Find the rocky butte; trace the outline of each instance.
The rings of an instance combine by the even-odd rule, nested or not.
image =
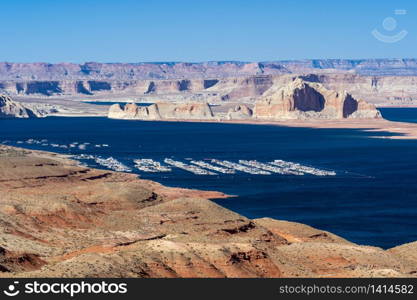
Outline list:
[[[345,91],[337,91],[329,90],[319,83],[306,81],[300,78],[296,78],[284,86],[274,85],[265,91],[256,101],[253,110],[247,104],[238,104],[234,107],[230,108],[226,115],[214,114],[209,105],[205,102],[171,103],[163,102],[144,107],[140,107],[132,103],[127,105],[123,108],[118,104],[111,106],[108,114],[108,118],[125,119],[156,120],[219,120],[223,119],[230,120],[266,120],[271,121],[317,119],[339,120],[348,119],[377,119],[382,117],[374,105],[362,100],[357,100],[351,95]]]
[[[155,182],[139,179],[135,175],[88,168],[57,154],[27,150],[0,145],[0,275],[4,277],[221,277],[415,277],[417,273],[417,241],[387,250],[375,247],[357,245],[333,234],[301,224],[265,218],[252,220],[217,205],[208,199],[226,196],[216,192],[200,191],[165,187]]]
[[[0,95],[0,118],[25,118],[38,117],[42,117],[43,115],[41,112],[36,109],[30,109],[27,107],[19,103],[14,101],[8,96],[4,95]]]
[[[276,88],[274,86],[267,90],[255,104],[253,115],[255,119],[266,120],[299,119],[345,119],[349,118],[362,119],[372,119],[381,118],[381,115],[374,105],[368,103],[363,100],[356,100],[350,94],[345,91],[335,91],[327,89],[321,84],[313,82],[306,82],[299,77],[284,87]]]
[[[151,120],[202,120],[213,119],[214,117],[213,113],[210,107],[207,103],[179,103],[159,102],[145,107],[141,107],[133,103],[126,104],[123,109],[119,104],[114,104],[109,108],[108,117],[115,119],[128,119]]]

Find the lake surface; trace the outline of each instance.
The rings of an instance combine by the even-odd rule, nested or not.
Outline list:
[[[98,101],[83,101],[83,103],[93,104],[95,105],[99,105],[110,106],[114,104],[118,104],[123,107],[125,105],[129,103],[130,102],[116,102]],[[138,106],[148,106],[152,104],[153,103],[145,103],[139,102],[141,103],[134,103]]]
[[[393,121],[406,122],[413,123],[417,123],[417,108],[379,108],[380,111],[384,118]]]
[[[157,181],[166,185],[219,191],[239,196],[235,198],[215,200],[221,205],[251,218],[266,217],[299,222],[332,232],[354,242],[387,248],[417,240],[417,141],[369,138],[369,136],[387,136],[387,133],[365,133],[358,130],[293,128],[265,125],[253,125],[130,121],[101,118],[66,118],[50,117],[44,119],[0,120],[0,142],[23,147],[77,155],[83,154],[99,156],[103,158],[113,157],[144,178]],[[188,163],[190,159],[198,160],[217,159],[237,162],[241,159],[255,159],[261,163],[280,159],[335,172],[337,176],[256,175],[238,172],[234,174],[220,174],[213,176],[200,176],[175,168],[169,173],[144,173],[134,168],[133,159],[150,158],[163,163],[165,157]],[[386,118],[396,120],[417,120],[417,109],[381,109]],[[82,160],[94,168],[100,166],[93,160]],[[39,143],[25,142],[29,139],[35,139]]]

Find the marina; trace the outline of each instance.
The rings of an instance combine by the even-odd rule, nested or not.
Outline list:
[[[228,175],[240,172],[255,175],[269,175],[274,174],[299,176],[307,174],[317,176],[336,176],[336,172],[331,170],[325,170],[309,166],[294,162],[278,159],[268,162],[261,162],[255,159],[240,159],[236,162],[227,160],[213,159],[196,160],[192,158],[183,158],[191,164],[167,158],[164,159],[165,165],[158,161],[150,158],[138,159],[134,159],[132,167],[142,172],[149,173],[167,173],[173,171],[172,167],[184,170],[196,175],[218,175],[218,173]],[[9,140],[5,140],[0,143],[5,144],[25,144],[35,146],[57,148],[69,151],[73,150],[86,151],[88,146],[96,148],[107,148],[111,146],[107,143],[97,144],[92,144],[89,142],[74,142],[67,144],[62,144],[48,141],[47,139],[35,139],[31,138],[26,140],[20,140],[13,142]],[[93,160],[100,165],[115,171],[132,172],[132,168],[123,164],[113,157],[105,158],[95,155],[81,153],[77,155],[71,155],[72,158],[79,160]]]
[[[112,157],[107,158],[103,159],[105,158],[96,157],[95,160],[95,162],[102,166],[106,167],[112,170],[120,172],[132,172],[132,170],[123,164],[119,161]]]
[[[247,173],[255,175],[271,175],[271,172],[266,171],[258,169],[259,168],[245,166],[240,164],[225,160],[212,159],[211,162],[228,168]]]
[[[203,168],[219,172],[219,173],[228,174],[235,174],[235,170],[233,169],[222,167],[216,166],[206,162],[199,160],[201,161],[198,161],[192,160],[191,163]]]
[[[293,170],[296,172],[300,172],[317,176],[335,176],[337,172],[333,171],[329,171],[316,168],[303,165],[300,164],[287,161],[279,160],[274,160],[274,161],[270,163],[270,164],[284,168],[289,170]]]
[[[216,173],[203,169],[194,165],[189,165],[182,162],[173,160],[171,159],[165,158],[164,162],[175,167],[179,168],[197,175],[217,175]]]
[[[171,172],[172,170],[173,169],[167,166],[163,166],[161,163],[151,159],[135,159],[134,162],[137,169],[144,172],[154,173],[161,172]]]
[[[52,142],[50,142],[46,139],[32,139],[32,138],[25,141],[20,140],[15,142],[18,145],[24,144],[31,145],[36,145],[44,147],[60,148],[63,149],[78,148],[78,150],[82,150],[83,151],[88,149],[86,148],[92,144],[89,142],[83,142],[85,143],[78,142],[74,142],[67,144],[63,144]],[[105,148],[109,147],[109,144],[96,144],[92,147],[99,148],[105,147]],[[1,144],[9,144],[11,141],[6,140],[6,141],[1,142]]]
[[[288,168],[284,168],[271,165],[259,162],[255,160],[239,160],[239,163],[245,165],[252,167],[253,167],[267,171],[284,175],[304,175],[304,173],[292,170]]]
[[[123,172],[132,172],[132,170],[128,167],[116,159],[112,157],[104,158],[94,155],[84,154],[81,154],[77,155],[70,155],[71,158],[78,160],[91,160],[95,161],[98,165],[102,166],[114,171]]]

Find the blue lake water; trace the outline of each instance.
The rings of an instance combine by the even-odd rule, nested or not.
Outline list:
[[[105,158],[112,156],[133,169],[133,159],[150,158],[162,162],[166,157],[186,162],[190,159],[225,159],[236,162],[240,159],[255,159],[264,163],[278,158],[338,172],[336,176],[322,177],[309,175],[301,176],[281,175],[221,174],[214,176],[199,176],[177,169],[170,173],[142,173],[135,170],[141,177],[154,180],[167,185],[219,191],[239,196],[235,198],[215,200],[221,205],[251,218],[266,217],[299,222],[330,231],[354,242],[387,248],[417,240],[417,161],[415,157],[417,150],[417,140],[396,140],[372,138],[368,136],[390,135],[386,133],[366,133],[359,130],[293,128],[264,125],[253,125],[130,121],[101,118],[65,118],[51,117],[43,119],[0,120],[0,142],[7,141],[11,145],[70,154],[86,154],[99,155]],[[386,118],[396,120],[417,120],[417,109],[381,109]],[[51,144],[68,145],[75,142],[88,143],[85,149],[52,147]],[[46,145],[24,143],[27,139],[47,140]],[[85,161],[93,167],[99,166],[93,161]],[[95,147],[105,144],[109,147]]]
[[[124,105],[128,103],[129,102],[115,102],[97,101],[82,101],[85,103],[97,105],[101,105],[108,106],[115,104],[119,104],[123,107]],[[152,104],[153,103],[135,103],[136,105],[141,106],[148,106]]]
[[[392,121],[396,121],[413,123],[417,123],[417,108],[381,108],[378,110],[380,110],[384,118],[385,118]]]

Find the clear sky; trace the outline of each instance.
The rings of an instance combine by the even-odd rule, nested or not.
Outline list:
[[[380,1],[368,0],[333,1],[321,0],[281,0],[222,0],[188,0],[157,0],[151,1],[113,0],[0,0],[0,61],[21,62],[76,62],[97,61],[101,62],[200,61],[227,60],[258,61],[315,58],[406,58],[417,57],[417,0]],[[387,36],[393,36],[407,30],[406,36],[395,43],[381,42],[370,33],[375,29]],[[394,14],[396,9],[406,9],[406,14]]]

